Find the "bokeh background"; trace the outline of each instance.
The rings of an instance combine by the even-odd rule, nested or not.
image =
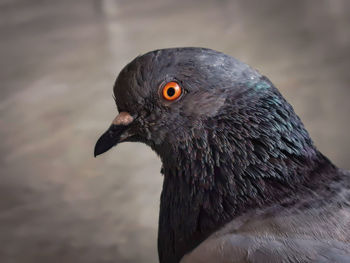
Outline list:
[[[133,143],[123,144],[97,159],[93,158],[93,147],[100,134],[107,128],[117,112],[112,96],[112,85],[120,69],[135,56],[154,49],[179,46],[202,46],[225,52],[251,65],[274,82],[301,117],[319,149],[338,165],[350,169],[350,102],[350,0],[295,0],[291,1],[271,0],[242,0],[238,1],[218,0],[73,0],[0,0],[0,245],[0,262],[52,263],[157,262],[156,242],[159,199],[161,188],[160,162],[156,155],[144,145]]]

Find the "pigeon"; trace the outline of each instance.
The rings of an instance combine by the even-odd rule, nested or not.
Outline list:
[[[141,142],[151,147],[162,161],[163,186],[161,196],[158,233],[158,253],[160,263],[199,263],[206,262],[225,263],[324,262],[350,262],[350,172],[337,167],[317,149],[301,121],[289,104],[270,80],[246,64],[228,55],[206,48],[185,47],[156,50],[137,57],[122,69],[114,85],[114,97],[119,113],[109,128],[97,141],[94,152],[95,157],[122,142]]]

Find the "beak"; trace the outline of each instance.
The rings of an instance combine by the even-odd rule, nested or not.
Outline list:
[[[126,139],[130,136],[126,131],[134,119],[129,113],[125,112],[120,112],[114,120],[109,128],[98,140],[95,146],[94,153],[95,157],[107,151],[114,146]]]

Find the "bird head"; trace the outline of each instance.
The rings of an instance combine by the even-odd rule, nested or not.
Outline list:
[[[207,129],[213,128],[208,126],[208,120],[215,118],[229,98],[245,91],[239,87],[242,83],[258,81],[260,75],[245,64],[219,52],[208,49],[198,48],[175,48],[154,51],[138,57],[128,64],[120,73],[114,85],[114,94],[119,114],[114,120],[109,128],[98,141],[95,148],[95,156],[103,153],[119,143],[127,141],[139,141],[148,144],[160,154],[168,147],[182,145],[193,139],[193,135],[201,135]]]
[[[100,137],[95,147],[95,156],[103,153],[119,143],[129,141],[136,141],[145,143],[158,153],[164,163],[175,163],[175,168],[179,161],[173,159],[182,154],[182,159],[200,160],[201,165],[205,162],[213,170],[229,160],[234,160],[236,169],[244,169],[253,164],[265,163],[269,160],[283,160],[288,154],[302,156],[315,153],[311,139],[291,107],[267,78],[262,76],[254,69],[230,56],[213,50],[201,48],[172,48],[153,51],[136,58],[123,68],[114,84],[114,94],[119,114],[114,120],[108,130]],[[226,153],[224,157],[219,153]]]

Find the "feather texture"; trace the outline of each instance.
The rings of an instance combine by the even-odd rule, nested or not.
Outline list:
[[[349,222],[350,178],[349,173],[338,169],[321,153],[317,150],[303,124],[290,105],[269,80],[247,65],[234,58],[213,50],[200,48],[176,48],[152,51],[133,60],[119,74],[114,87],[115,100],[119,111],[125,111],[136,118],[125,130],[134,135],[127,140],[142,142],[150,146],[161,158],[163,165],[164,182],[161,197],[158,240],[159,260],[163,263],[194,262],[349,262],[350,227]],[[160,95],[160,87],[170,81],[175,81],[181,86],[183,94],[177,101],[164,103]]]

